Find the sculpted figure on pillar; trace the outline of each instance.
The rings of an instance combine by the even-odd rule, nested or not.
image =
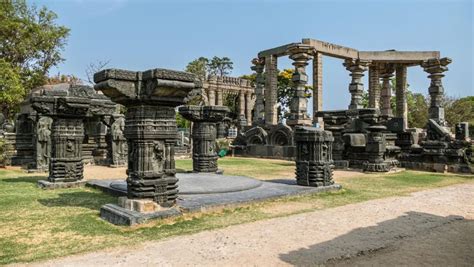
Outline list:
[[[123,116],[117,117],[111,126],[112,150],[112,166],[125,166],[127,162],[127,141],[124,134],[125,126],[125,120]]]
[[[364,89],[362,81],[362,77],[364,76],[364,72],[368,69],[369,62],[357,59],[346,59],[343,64],[347,70],[351,72],[350,76],[353,78],[349,86],[349,91],[351,94],[351,102],[348,109],[358,109],[362,108],[362,96]]]
[[[42,116],[39,120],[37,124],[37,130],[36,135],[37,139],[36,158],[36,169],[45,171],[48,169],[51,153],[51,130],[52,120],[50,117]]]

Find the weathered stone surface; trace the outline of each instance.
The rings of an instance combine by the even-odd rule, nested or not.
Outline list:
[[[184,104],[186,100],[198,94],[201,90],[202,84],[196,76],[190,73],[163,69],[155,69],[139,72],[115,69],[108,69],[94,74],[95,89],[100,90],[114,101],[125,106],[127,109],[124,134],[128,143],[128,199],[152,199],[160,205],[166,207],[174,205],[176,201],[178,190],[174,159],[174,146],[177,136],[175,113],[175,107]]]
[[[37,185],[41,188],[47,190],[57,189],[70,188],[80,187],[84,186],[87,182],[88,181],[84,181],[64,182],[52,182],[45,180],[39,180]]]
[[[255,125],[259,124],[263,124],[264,120],[265,105],[264,104],[264,90],[265,82],[263,72],[265,64],[264,59],[256,58],[252,60],[253,67],[252,65],[251,69],[256,72],[255,89],[256,100],[255,102],[253,118],[252,124]]]
[[[353,78],[349,86],[349,91],[351,94],[351,102],[348,109],[358,109],[362,108],[362,96],[364,88],[362,81],[362,77],[364,76],[364,73],[367,69],[369,62],[365,61],[350,59],[346,59],[343,65],[345,66],[347,70],[351,72],[350,76]]]
[[[296,157],[296,179],[298,185],[312,186],[316,187],[321,186],[326,186],[334,184],[332,177],[333,164],[332,155],[332,144],[334,140],[331,132],[312,127],[304,127],[298,126],[295,130],[295,140],[297,152]]]
[[[218,159],[216,144],[217,134],[216,123],[222,121],[230,111],[227,107],[223,106],[183,106],[179,108],[179,113],[185,118],[193,122],[192,136],[193,142],[193,170],[197,172],[213,172],[217,171],[217,157]]]
[[[127,145],[127,141],[124,134],[125,128],[125,119],[123,115],[116,115],[112,124],[110,128],[111,136],[111,164],[109,164],[113,167],[117,167],[126,166],[127,162],[127,152],[128,150]]]

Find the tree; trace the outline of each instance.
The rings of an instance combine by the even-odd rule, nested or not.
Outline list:
[[[466,97],[457,99],[452,97],[445,97],[445,101],[444,101],[443,105],[445,109],[445,118],[448,123],[448,125],[454,128],[455,125],[460,122],[469,122],[470,125],[474,125],[474,96],[470,96]]]
[[[15,72],[13,80],[19,78],[21,89],[16,86],[12,89],[7,89],[17,92],[21,91],[23,96],[33,88],[43,85],[46,82],[48,70],[63,61],[60,51],[64,48],[69,32],[68,28],[56,24],[57,15],[53,12],[44,7],[38,9],[34,6],[29,7],[24,0],[9,0],[0,2],[0,57],[11,66],[7,67],[3,62],[3,72]],[[19,101],[12,101],[2,107],[12,108],[11,104]],[[12,83],[12,81],[0,80],[0,84]]]
[[[185,71],[188,72],[195,74],[202,80],[206,78],[209,72],[208,65],[210,60],[204,57],[199,57],[199,58],[192,61],[186,66]]]
[[[227,57],[223,57],[221,58],[214,56],[210,61],[208,64],[209,71],[211,75],[224,76],[226,76],[230,74],[233,68],[233,62]]]
[[[110,60],[108,60],[102,61],[100,60],[94,63],[90,63],[86,68],[85,73],[87,78],[87,82],[90,84],[94,84],[93,78],[94,74],[104,69],[110,62]]]
[[[47,78],[45,84],[47,85],[51,85],[65,83],[71,84],[73,85],[82,84],[82,80],[79,78],[73,75],[69,75],[59,74],[59,72],[56,76],[52,76]]]
[[[0,103],[1,111],[6,119],[11,119],[14,113],[13,113],[17,108],[19,103],[24,99],[25,93],[24,87],[22,86],[20,76],[17,69],[16,69],[3,59],[0,59]]]

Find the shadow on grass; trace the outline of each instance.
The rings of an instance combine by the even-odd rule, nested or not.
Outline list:
[[[79,207],[86,208],[94,210],[99,210],[102,205],[112,202],[114,198],[108,195],[106,195],[100,192],[71,192],[67,193],[59,193],[59,198],[49,198],[39,199],[38,202],[43,205],[47,207]]]
[[[0,179],[0,182],[17,183],[29,183],[38,184],[36,183],[40,180],[45,180],[48,178],[44,176],[24,176],[22,177],[10,178],[4,179]]]

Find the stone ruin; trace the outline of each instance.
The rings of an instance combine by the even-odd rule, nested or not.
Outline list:
[[[444,111],[441,103],[444,93],[442,78],[451,59],[445,57],[441,59],[439,51],[359,51],[355,49],[312,39],[304,39],[298,43],[293,43],[262,51],[258,55],[252,62],[252,70],[256,72],[255,95],[255,104],[252,121],[252,126],[246,127],[233,143],[238,149],[237,154],[260,157],[292,159],[296,157],[295,134],[295,126],[313,125],[333,132],[334,142],[333,153],[334,165],[339,168],[361,168],[367,171],[385,172],[397,166],[435,171],[442,170],[473,173],[472,145],[466,134],[467,127],[465,123],[456,126],[462,134],[452,135],[444,118]],[[348,87],[351,99],[347,110],[322,111],[322,87],[323,55],[343,59],[343,65],[350,73],[351,81]],[[429,75],[431,82],[428,90],[430,95],[429,119],[425,138],[420,134],[421,130],[408,127],[407,92],[407,67],[421,66]],[[290,104],[289,118],[283,123],[277,120],[277,63],[280,56],[288,56],[292,59],[295,70],[292,80],[294,84],[294,94]],[[312,59],[313,95],[313,117],[309,118],[304,91],[307,80],[306,67]],[[369,74],[368,108],[363,108],[362,97],[364,90],[362,79],[367,70]],[[393,114],[390,104],[393,88],[396,98],[396,114]],[[396,88],[392,87],[390,80],[395,76],[397,81]]]
[[[193,171],[198,172],[217,172],[217,161],[218,157],[217,152],[217,146],[216,142],[217,138],[217,123],[222,122],[229,112],[228,108],[224,106],[183,106],[179,108],[179,113],[185,118],[193,122],[192,133],[192,138],[193,148],[192,152],[193,166]]]
[[[97,93],[92,87],[81,85],[59,84],[57,85],[49,85],[34,89],[21,105],[15,125],[10,131],[3,134],[11,148],[9,152],[9,164],[22,166],[31,171],[49,171],[49,161],[53,158],[54,147],[53,128],[55,127],[54,118],[64,117],[64,120],[69,121],[66,117],[76,121],[81,120],[84,126],[78,126],[77,132],[67,134],[76,134],[81,143],[81,150],[76,151],[84,164],[90,164],[112,166],[125,166],[127,159],[127,147],[123,133],[124,117],[118,111],[118,106],[105,96]],[[67,102],[70,101],[84,101],[88,107],[81,116],[75,117],[79,114],[64,115],[60,112],[66,112],[66,108],[71,108]],[[78,108],[77,112],[83,110]]]
[[[95,89],[101,91],[115,102],[123,105],[127,108],[124,132],[128,145],[128,159],[127,198],[120,203],[121,208],[125,208],[130,210],[143,211],[147,209],[155,210],[161,207],[170,207],[175,204],[178,193],[174,156],[174,147],[177,136],[175,109],[178,105],[183,105],[191,95],[199,94],[202,87],[201,82],[193,75],[189,73],[162,69],[155,69],[139,72],[115,69],[109,69],[94,74]]]

